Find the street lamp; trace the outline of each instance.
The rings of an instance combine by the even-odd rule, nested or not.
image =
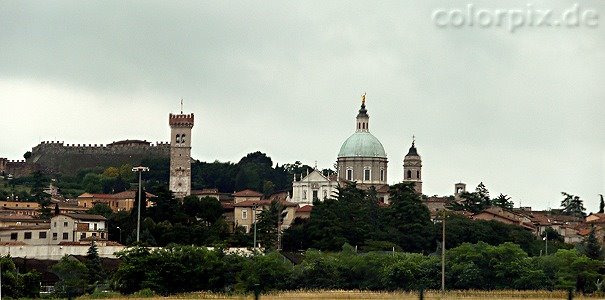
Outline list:
[[[253,224],[254,228],[253,239],[253,249],[256,249],[257,242],[257,238],[256,233],[257,233],[256,220],[256,214],[257,204],[254,204],[253,207]]]
[[[147,167],[140,166],[132,168],[133,173],[134,172],[138,172],[139,174],[138,195],[138,202],[137,223],[137,228],[136,241],[139,242],[140,240],[140,222],[141,202],[141,176],[142,172],[149,171],[148,167]]]
[[[122,242],[121,238],[122,236],[122,230],[119,226],[115,227],[119,230],[119,241],[121,245]]]
[[[445,212],[445,207],[442,211],[442,240],[441,251],[442,249],[441,258],[441,266],[442,270],[441,277],[441,292],[444,293],[445,291],[445,233],[446,235],[445,228],[446,217]]]

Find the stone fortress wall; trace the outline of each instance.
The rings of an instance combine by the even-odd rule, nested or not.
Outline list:
[[[100,167],[105,168],[111,166],[119,166],[125,164],[137,165],[146,159],[168,159],[170,155],[170,144],[167,142],[158,142],[154,144],[143,140],[124,140],[105,145],[101,144],[64,144],[64,142],[52,141],[45,141],[32,148],[30,157],[25,161],[14,162],[0,157],[0,173],[11,174],[17,177],[29,174],[36,169],[46,173],[54,174],[58,173],[70,175],[74,175],[82,169]]]

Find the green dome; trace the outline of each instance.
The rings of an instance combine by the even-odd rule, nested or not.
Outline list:
[[[373,157],[386,158],[386,154],[384,148],[378,139],[368,132],[356,132],[346,140],[341,147],[338,157]]]

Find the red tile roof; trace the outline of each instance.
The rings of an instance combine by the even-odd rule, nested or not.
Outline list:
[[[249,189],[244,189],[246,190],[239,191],[235,193],[234,192],[234,196],[239,197],[261,197],[264,195],[262,194],[257,192]]]
[[[268,200],[248,200],[233,204],[234,207],[252,207],[256,205],[257,206],[266,206],[271,205],[272,201]],[[280,201],[281,205],[289,207],[293,207],[298,206],[297,204],[292,202]]]
[[[296,212],[311,212],[313,208],[313,206],[311,205],[305,205],[296,209]]]
[[[127,190],[129,191],[125,191],[113,194],[96,194],[86,193],[82,194],[77,198],[88,198],[109,199],[133,199],[136,195],[136,191],[132,190]],[[145,194],[148,199],[156,197],[157,196],[150,193],[146,192],[145,193]]]
[[[218,189],[214,188],[216,189],[211,189],[193,190],[192,189],[191,194],[196,195],[212,195],[217,194],[219,193]]]

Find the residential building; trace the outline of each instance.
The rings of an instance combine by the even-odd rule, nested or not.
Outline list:
[[[0,227],[0,243],[4,242],[31,245],[54,245],[85,241],[107,241],[107,229],[105,224],[106,220],[103,216],[87,214],[60,214],[51,218],[50,222],[44,223],[42,222],[37,225],[32,224]]]

